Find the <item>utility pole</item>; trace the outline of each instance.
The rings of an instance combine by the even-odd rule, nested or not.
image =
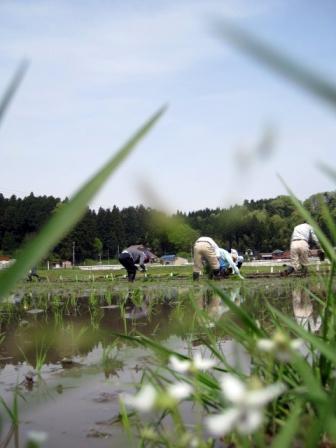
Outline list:
[[[107,248],[107,254],[108,262],[108,266],[110,264],[109,255],[109,248]]]
[[[74,269],[75,263],[75,242],[73,242],[72,245],[72,265]]]

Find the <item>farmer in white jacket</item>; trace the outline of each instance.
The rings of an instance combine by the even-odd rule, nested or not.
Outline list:
[[[298,225],[294,228],[291,238],[290,252],[291,262],[291,266],[289,266],[287,270],[282,273],[282,275],[288,275],[295,271],[298,272],[307,273],[307,269],[309,262],[308,260],[310,247],[314,245],[318,248],[320,248],[320,244],[312,226],[311,226],[305,222]],[[323,258],[323,251],[320,250],[319,253],[320,258]]]

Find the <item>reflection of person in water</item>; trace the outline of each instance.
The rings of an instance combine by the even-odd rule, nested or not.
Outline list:
[[[149,314],[149,305],[150,299],[145,296],[142,301],[141,304],[137,305],[132,301],[132,294],[129,294],[127,299],[126,302],[126,309],[124,315],[126,319],[136,320],[145,317]]]
[[[293,308],[294,315],[297,323],[303,327],[308,331],[310,331],[314,333],[318,331],[321,326],[321,318],[319,315],[315,320],[312,300],[310,298],[308,293],[305,289],[301,287],[302,288],[294,288],[292,292]]]
[[[219,320],[225,312],[229,311],[228,306],[224,303],[220,295],[209,289],[203,289],[201,293],[198,303],[201,308],[206,312],[208,316],[212,321],[209,326],[212,327],[216,324],[214,322]],[[239,286],[225,293],[230,297],[230,298],[236,305],[240,305],[241,301],[241,297],[239,294],[240,288]]]

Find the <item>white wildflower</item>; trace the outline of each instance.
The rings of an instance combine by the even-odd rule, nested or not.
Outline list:
[[[226,398],[233,403],[238,403],[244,400],[246,395],[247,390],[245,384],[240,380],[231,374],[223,375],[220,385],[223,393]]]
[[[207,427],[210,433],[215,436],[220,436],[224,435],[228,433],[233,429],[241,415],[240,409],[236,408],[230,408],[230,409],[220,414],[208,416],[205,421]]]
[[[266,352],[272,352],[275,348],[275,343],[273,340],[269,339],[264,339],[262,338],[257,341],[256,345],[259,350]]]
[[[168,386],[167,391],[169,395],[173,398],[178,401],[182,400],[188,397],[192,394],[193,390],[192,386],[186,382],[180,381],[181,382],[174,383]]]
[[[193,360],[189,360],[181,359],[173,355],[169,357],[169,361],[170,367],[174,370],[179,373],[185,373],[189,371],[198,370],[208,370],[215,366],[216,362],[212,359],[204,358],[197,352]]]
[[[231,407],[219,414],[206,417],[206,424],[209,431],[215,436],[224,435],[235,429],[242,434],[249,434],[256,430],[262,422],[263,418],[263,409],[265,405],[284,392],[285,386],[281,383],[276,383],[267,387],[259,389],[249,390],[241,380],[231,374],[227,374],[222,379],[221,384],[222,392],[226,399],[232,403]]]
[[[196,353],[193,362],[193,366],[198,370],[208,370],[215,366],[216,365],[216,361],[212,359],[204,358],[198,353]]]
[[[271,339],[265,339],[261,338],[256,342],[256,346],[259,350],[264,352],[271,353],[280,361],[286,362],[290,360],[292,355],[293,351],[299,351],[303,344],[303,341],[300,339],[295,339],[291,340],[287,335],[280,331],[274,333]]]
[[[190,370],[191,364],[191,363],[189,360],[181,359],[175,356],[176,355],[171,355],[169,359],[169,363],[171,368],[177,372],[180,373],[185,373]]]
[[[297,351],[301,349],[304,344],[304,342],[301,338],[290,341],[290,346],[292,349]]]
[[[155,388],[150,384],[146,384],[148,385],[144,385],[136,395],[122,394],[121,398],[126,405],[131,407],[138,411],[147,412],[151,411],[154,407],[157,396],[157,392]]]

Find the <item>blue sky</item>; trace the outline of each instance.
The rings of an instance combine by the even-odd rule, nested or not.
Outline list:
[[[1,0],[0,5],[0,91],[4,89],[22,58],[30,59],[29,70],[0,128],[0,191],[6,196],[24,196],[32,192],[36,195],[71,196],[89,175],[94,173],[147,118],[163,104],[170,104],[167,113],[96,197],[91,206],[95,208],[143,204],[173,212],[177,210],[189,211],[205,208],[226,207],[244,200],[274,197],[286,193],[278,178],[278,172],[301,199],[314,193],[334,189],[334,185],[315,165],[320,160],[335,167],[336,118],[335,110],[241,54],[213,32],[213,22],[221,16],[252,32],[332,80],[336,74],[336,33],[335,28],[336,6],[334,1],[290,0],[215,0],[69,1]],[[259,142],[265,139],[273,142],[263,158],[256,151]]]

